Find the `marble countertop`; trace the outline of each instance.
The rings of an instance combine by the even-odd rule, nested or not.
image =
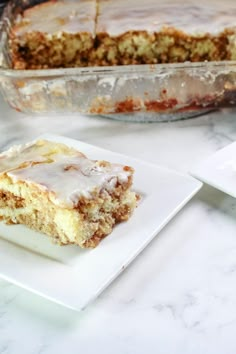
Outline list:
[[[205,186],[192,200],[164,229],[135,261],[102,294],[91,306],[81,313],[73,312],[0,279],[0,354],[53,354],[66,353],[139,354],[148,353],[171,354],[200,354],[235,354],[236,343],[236,200],[212,188]],[[136,157],[180,171],[186,172],[196,163],[217,150],[236,140],[236,111],[215,112],[193,119],[171,123],[155,123],[151,124],[125,123],[97,117],[63,116],[52,117],[40,116],[29,117],[13,111],[0,99],[0,128],[1,134],[0,147],[1,151],[14,143],[29,140],[43,133],[54,133],[76,138],[101,147]]]

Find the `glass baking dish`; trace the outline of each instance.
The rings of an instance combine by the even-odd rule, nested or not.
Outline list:
[[[97,114],[119,119],[138,121],[168,121],[195,116],[210,110],[225,107],[236,106],[236,62],[234,61],[173,64],[139,65],[124,66],[31,70],[11,70],[11,60],[8,42],[12,21],[20,10],[43,1],[29,0],[10,1],[3,13],[0,25],[0,89],[5,99],[13,109],[27,113],[45,113],[80,112],[86,114]]]

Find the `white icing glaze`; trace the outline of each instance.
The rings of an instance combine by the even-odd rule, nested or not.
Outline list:
[[[96,32],[101,33],[105,32],[112,36],[117,36],[125,33],[129,31],[146,31],[151,33],[159,31],[165,27],[169,27],[177,29],[189,34],[199,36],[207,33],[216,34],[221,32],[226,28],[236,28],[235,22],[236,14],[236,0],[230,0],[225,1],[217,0],[171,0],[167,2],[160,0],[99,0],[99,12],[97,20],[97,27]],[[19,19],[19,27],[17,24],[14,30],[16,35],[21,35],[26,32],[35,31],[45,32],[49,35],[56,34],[60,36],[62,32],[71,33],[87,32],[95,36],[96,0],[66,0],[62,1],[50,1],[33,7],[25,11],[23,17]],[[23,19],[24,25],[20,24]]]
[[[23,163],[32,162],[40,162],[47,161],[49,157],[53,156],[55,158],[57,154],[59,154],[62,152],[67,153],[68,156],[74,155],[79,156],[85,156],[78,151],[69,148],[62,144],[54,144],[54,143],[42,140],[43,141],[36,141],[21,145],[14,146],[7,151],[0,154],[0,173],[8,171],[15,168]]]
[[[97,33],[105,32],[112,36],[117,36],[125,33],[129,31],[139,31],[144,30],[151,33],[159,31],[165,27],[175,28],[185,33],[198,36],[208,33],[215,34],[222,32],[226,28],[236,28],[236,0],[230,0],[225,1],[217,0],[171,0],[167,2],[160,0],[100,0],[100,14],[97,21]]]
[[[22,20],[25,25],[16,25],[15,30],[15,34],[20,35],[27,32],[36,31],[43,32],[51,35],[55,33],[59,35],[63,32],[70,33],[85,32],[94,35],[95,31],[96,4],[96,0],[82,0],[70,1],[59,1],[57,2],[51,1],[37,5],[25,11],[22,18],[18,19],[20,24]]]
[[[43,156],[37,156],[37,159],[35,155],[32,150],[27,148],[29,148],[33,146],[32,142],[27,144],[14,146],[7,151],[0,154],[0,173],[3,173],[25,162],[31,161],[35,158],[39,162],[44,160]]]
[[[93,194],[102,191],[112,191],[118,182],[122,184],[128,181],[128,178],[132,172],[128,170],[124,170],[124,166],[117,164],[112,164],[108,163],[103,166],[97,161],[90,160],[78,151],[68,148],[68,152],[62,144],[62,150],[59,145],[44,141],[43,145],[39,145],[32,144],[25,146],[12,149],[5,153],[0,155],[0,169],[1,173],[5,173],[12,178],[13,181],[24,181],[30,184],[36,185],[41,189],[49,192],[49,198],[57,205],[71,207],[76,206],[80,197],[92,198]],[[23,162],[28,162],[27,166],[19,167]],[[54,145],[56,153],[51,153]],[[37,164],[33,164],[29,162],[40,162]]]

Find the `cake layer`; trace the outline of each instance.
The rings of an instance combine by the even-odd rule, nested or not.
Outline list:
[[[23,69],[30,68],[34,69],[54,67],[87,66],[88,62],[89,51],[93,48],[95,33],[96,5],[96,0],[57,1],[52,0],[35,6],[24,11],[23,15],[18,18],[15,25],[12,30],[11,35],[12,43],[11,41],[13,66],[17,69]]]
[[[142,64],[168,63],[190,61],[209,61],[232,60],[236,59],[236,43],[235,39],[236,27],[235,23],[236,13],[236,2],[232,0],[225,2],[209,0],[208,2],[201,0],[197,2],[193,0],[171,0],[166,3],[160,0],[78,0],[51,1],[43,3],[25,11],[13,28],[11,44],[13,67],[17,69],[31,69],[65,67]]]
[[[115,65],[168,63],[190,61],[213,61],[236,59],[235,46],[235,31],[236,3],[232,1],[227,2],[228,6],[220,1],[213,1],[173,0],[167,2],[152,0],[145,1],[141,0],[100,0],[96,31],[98,41],[97,50],[92,53],[96,65]]]
[[[132,168],[103,161],[94,161],[87,158],[79,151],[69,148],[64,145],[42,140],[19,147],[15,147],[0,155],[0,218],[8,223],[21,223],[51,236],[61,244],[75,243],[83,247],[91,247],[96,246],[100,239],[109,234],[116,223],[128,219],[136,205],[136,194],[130,190],[133,172]]]

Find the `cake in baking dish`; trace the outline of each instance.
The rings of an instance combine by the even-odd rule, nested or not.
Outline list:
[[[111,232],[115,224],[128,219],[131,215],[137,203],[137,195],[131,189],[133,174],[133,168],[104,161],[92,161],[79,151],[61,144],[43,140],[38,140],[28,144],[14,147],[0,155],[0,219],[9,224],[22,224],[53,237],[59,244],[76,244],[83,248],[96,246],[100,240]]]
[[[13,67],[17,69],[32,69],[113,65],[147,64],[164,63],[232,60],[236,59],[236,0],[230,0],[226,2],[219,0],[171,0],[167,2],[159,0],[61,0],[56,1],[52,0],[25,10],[16,20],[11,33],[11,48]]]

